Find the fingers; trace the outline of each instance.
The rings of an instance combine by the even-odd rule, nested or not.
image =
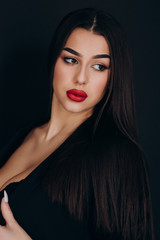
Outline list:
[[[23,239],[28,240],[32,240],[28,234],[25,231],[18,223],[15,219],[12,212],[10,207],[8,203],[8,197],[6,191],[4,191],[4,198],[2,198],[1,205],[1,207],[2,215],[6,222],[6,225],[4,226],[0,226],[0,239],[4,239],[6,240],[10,239],[15,240],[21,240]]]
[[[2,215],[5,221],[6,221],[6,225],[10,226],[14,224],[15,224],[16,221],[15,220],[12,212],[8,203],[8,196],[5,190],[4,193],[4,198],[2,198],[1,203],[1,207]]]
[[[8,195],[5,189],[4,192],[4,200],[7,204],[8,202],[9,198],[8,200]]]

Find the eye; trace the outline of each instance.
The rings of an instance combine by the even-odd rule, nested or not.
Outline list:
[[[76,59],[67,57],[64,57],[64,61],[69,64],[77,64],[78,62]]]
[[[103,71],[109,68],[101,64],[96,64],[92,66],[94,67],[93,68],[98,71]]]

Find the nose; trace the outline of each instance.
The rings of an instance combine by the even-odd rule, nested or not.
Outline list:
[[[81,85],[87,84],[88,82],[88,77],[89,79],[87,68],[84,66],[80,66],[77,70],[76,74],[75,75],[75,83]]]

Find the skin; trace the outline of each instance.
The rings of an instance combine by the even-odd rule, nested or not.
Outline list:
[[[109,70],[103,67],[109,67],[110,63],[110,58],[93,58],[97,55],[103,53],[109,54],[109,48],[104,37],[80,28],[78,28],[73,31],[65,45],[63,50],[58,58],[55,66],[54,75],[53,86],[54,92],[53,99],[53,103],[58,103],[60,108],[70,113],[74,113],[90,115],[92,114],[94,107],[102,98],[106,89],[109,74]],[[66,91],[74,88],[85,91],[89,97],[85,101],[78,103],[71,100],[66,96]],[[69,49],[73,49],[75,51],[81,55],[77,56],[73,53],[69,52]]]
[[[91,32],[81,28],[77,28],[72,32],[67,41],[63,49],[69,48],[74,50],[81,56],[78,56],[67,51],[68,50],[62,50],[60,55],[57,60],[54,71],[53,82],[53,88],[54,90],[52,106],[51,122],[50,127],[52,134],[55,128],[55,125],[58,126],[58,121],[61,126],[72,126],[76,121],[79,125],[91,115],[95,106],[102,98],[106,90],[110,72],[110,59],[105,57],[99,58],[93,58],[97,55],[104,54],[109,55],[109,47],[104,37]],[[88,96],[83,102],[78,103],[71,100],[66,96],[66,91],[71,89],[75,89],[82,90],[86,92]]]
[[[53,87],[54,91],[53,96],[50,121],[46,124],[33,130],[27,137],[24,142],[7,162],[1,170],[1,190],[11,182],[23,180],[31,172],[52,152],[84,121],[92,115],[94,107],[102,98],[106,90],[110,72],[110,68],[109,47],[105,38],[101,36],[81,28],[77,28],[72,32],[67,41],[56,62],[54,71],[53,82]],[[3,198],[1,204],[1,208],[2,214],[6,222],[6,226],[0,226],[0,239],[5,240],[31,240],[30,236],[24,231],[14,218],[14,217],[8,203],[5,203]],[[88,96],[83,102],[77,102],[73,101],[67,96],[66,92],[71,89],[76,89],[85,91]],[[27,161],[23,157],[25,152],[29,154]]]
[[[29,236],[21,227],[17,222],[14,217],[9,205],[9,204],[4,201],[4,197],[1,202],[1,207],[2,215],[5,221],[6,221],[6,225],[4,226],[0,226],[0,239],[5,240],[31,240],[31,238]]]

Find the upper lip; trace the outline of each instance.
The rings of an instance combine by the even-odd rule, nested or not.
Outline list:
[[[86,92],[82,91],[84,90],[70,89],[72,90],[68,90],[67,93],[69,93],[79,96],[85,97],[86,99],[87,95]]]

